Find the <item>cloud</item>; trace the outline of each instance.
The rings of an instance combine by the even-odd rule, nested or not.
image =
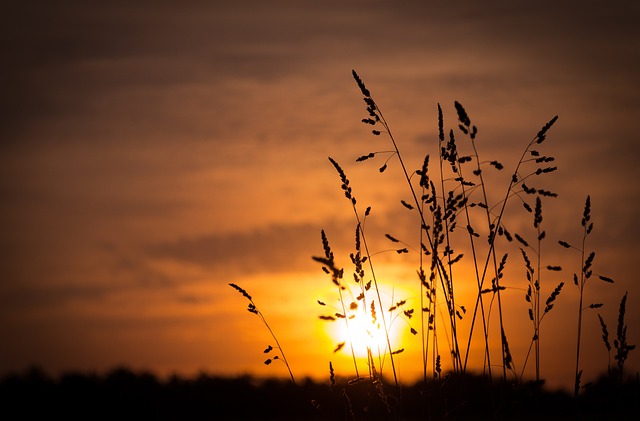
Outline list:
[[[228,276],[307,271],[317,268],[318,264],[311,260],[312,255],[323,255],[320,233],[323,228],[336,233],[344,232],[344,224],[324,226],[309,224],[281,224],[247,231],[222,234],[212,234],[149,246],[148,253],[155,259],[171,259],[200,266],[218,275],[222,274]]]

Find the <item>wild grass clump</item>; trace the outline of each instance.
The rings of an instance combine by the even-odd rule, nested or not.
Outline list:
[[[323,254],[313,257],[336,288],[336,305],[328,305],[324,296],[316,301],[322,309],[320,319],[329,323],[344,323],[348,337],[353,335],[355,316],[365,317],[385,335],[386,345],[381,348],[368,347],[365,359],[367,373],[362,372],[350,337],[334,345],[333,352],[347,351],[351,355],[355,376],[339,388],[333,366],[329,361],[330,388],[343,400],[349,414],[355,414],[349,395],[359,387],[368,390],[366,395],[390,415],[402,408],[402,392],[394,356],[404,351],[391,341],[390,330],[394,322],[402,319],[421,346],[422,390],[427,391],[429,383],[456,378],[456,395],[465,394],[465,382],[473,378],[472,368],[481,367],[480,376],[491,385],[530,385],[524,371],[532,360],[534,374],[533,384],[540,388],[544,381],[544,371],[541,362],[542,323],[557,305],[567,305],[566,280],[562,268],[554,261],[564,248],[579,253],[579,269],[571,278],[577,289],[577,314],[574,397],[578,398],[581,387],[580,361],[584,310],[601,308],[604,303],[584,304],[584,291],[594,274],[595,252],[588,249],[588,238],[592,232],[591,197],[587,195],[581,221],[582,241],[578,247],[563,241],[549,243],[543,217],[544,204],[559,196],[546,186],[557,169],[554,156],[545,151],[549,134],[559,117],[554,116],[525,144],[512,172],[502,176],[505,167],[501,162],[481,156],[479,130],[461,103],[453,102],[458,121],[447,131],[442,106],[437,104],[438,135],[433,154],[425,154],[419,169],[409,169],[389,123],[361,77],[353,70],[352,75],[363,98],[366,114],[362,121],[376,138],[386,138],[391,147],[367,152],[354,159],[358,163],[369,163],[381,158],[376,167],[381,174],[396,167],[404,180],[406,196],[399,202],[416,224],[419,244],[413,245],[393,232],[383,235],[396,253],[412,260],[416,266],[415,292],[419,297],[420,309],[409,308],[403,297],[385,306],[374,260],[379,251],[372,250],[370,235],[366,230],[367,220],[372,217],[372,206],[362,206],[356,199],[354,189],[342,165],[334,157],[329,159],[354,216],[355,246],[349,257],[352,267],[347,272],[334,255],[325,229],[320,232]],[[512,355],[506,323],[504,291],[509,288],[525,290],[523,303],[531,325],[531,342],[525,355]],[[620,383],[624,382],[623,369],[629,353],[636,346],[628,343],[625,317],[627,293],[620,303],[616,337],[613,342]],[[464,280],[461,261],[473,270],[475,295],[471,302],[463,303],[458,290]],[[293,376],[275,336],[248,294],[238,286],[230,284],[250,301],[249,311],[258,314],[271,333],[293,381]],[[602,335],[609,357],[607,371],[611,375],[611,343],[604,318],[598,314]],[[522,265],[521,278],[513,277],[505,282],[507,266]],[[470,350],[475,347],[484,350],[480,364],[470,362]],[[497,177],[505,180],[506,189],[499,191],[491,181]],[[523,211],[532,222],[528,227],[512,222],[522,220]],[[466,333],[461,330],[460,322],[466,318],[470,327]],[[595,275],[602,282],[614,283],[609,276]],[[387,383],[383,373],[389,370],[394,381]],[[445,376],[444,364],[450,367]]]
[[[628,353],[636,348],[636,345],[634,345],[627,343],[627,326],[625,321],[626,307],[626,303],[628,292],[625,293],[620,302],[618,316],[618,322],[616,332],[616,337],[614,340],[614,346],[616,350],[616,353],[614,357],[617,363],[617,374],[614,376],[618,378],[620,382],[624,382],[624,365],[628,357]],[[608,375],[614,377],[612,372],[611,363],[611,346],[607,326],[601,315],[599,313],[598,316],[602,331],[602,338],[608,354],[607,369]]]
[[[539,247],[545,233],[538,228],[541,221],[541,197],[557,197],[555,193],[542,188],[536,188],[524,183],[535,177],[553,172],[558,168],[550,165],[554,157],[541,155],[537,147],[546,140],[546,134],[556,121],[558,116],[551,119],[527,145],[517,164],[503,199],[496,203],[490,203],[485,171],[500,171],[505,167],[497,160],[481,160],[476,143],[478,130],[461,104],[456,101],[455,106],[459,121],[458,128],[467,141],[463,151],[452,129],[445,134],[442,107],[438,103],[438,133],[437,166],[435,172],[429,169],[430,155],[426,155],[421,168],[413,171],[408,170],[388,122],[359,75],[353,70],[353,76],[363,96],[368,116],[361,121],[374,127],[371,132],[375,136],[386,135],[392,144],[391,156],[386,158],[379,171],[387,171],[392,156],[396,158],[406,182],[412,203],[403,200],[401,204],[409,211],[416,213],[420,223],[421,252],[418,261],[418,274],[422,313],[423,376],[426,381],[429,370],[436,379],[441,373],[441,354],[437,343],[440,324],[446,332],[452,371],[457,374],[466,372],[473,335],[477,321],[481,325],[484,344],[484,371],[491,379],[493,368],[490,341],[490,309],[497,303],[502,376],[506,380],[508,370],[515,371],[504,325],[501,293],[505,288],[501,283],[508,254],[499,255],[496,251],[496,239],[503,236],[509,241],[517,240],[523,247],[529,247],[527,240],[519,233],[511,234],[504,219],[507,203],[517,198],[528,212],[533,212],[526,196],[535,195],[536,209],[534,225],[537,229],[538,250],[534,249],[540,273]],[[468,248],[471,252],[477,287],[477,297],[471,317],[471,329],[466,342],[460,336],[458,322],[466,312],[466,307],[457,303],[455,266],[465,255],[459,251],[464,246],[454,243],[454,233],[460,226],[468,234]],[[537,378],[539,375],[539,328],[542,317],[550,311],[563,286],[556,287],[546,304],[544,312],[540,308],[540,277],[533,278],[536,272],[528,263],[527,274],[532,291],[527,295],[532,306],[530,315],[533,323]],[[444,300],[447,312],[439,324],[436,309],[439,300]],[[349,197],[353,194],[340,166],[331,158],[340,175]],[[483,215],[487,225],[474,226],[472,222],[479,220],[472,215],[477,209]],[[362,162],[373,159],[382,152],[373,151],[361,156],[355,161]],[[462,343],[466,343],[465,353],[461,352]],[[522,248],[523,255],[528,262],[526,252]]]

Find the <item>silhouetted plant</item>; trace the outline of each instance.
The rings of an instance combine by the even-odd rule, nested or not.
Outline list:
[[[485,355],[489,376],[491,377],[488,325],[490,314],[485,316],[482,294],[491,293],[497,299],[501,339],[503,378],[506,378],[506,369],[513,369],[511,356],[503,323],[500,292],[505,288],[499,284],[507,255],[499,265],[495,250],[495,237],[504,235],[508,240],[513,239],[502,222],[508,199],[521,193],[552,197],[557,195],[547,190],[528,187],[524,182],[531,177],[554,172],[557,167],[543,165],[555,159],[541,155],[534,147],[546,140],[546,133],[556,121],[556,116],[540,130],[527,146],[516,167],[504,199],[493,206],[488,205],[487,189],[483,176],[485,165],[500,171],[504,166],[496,161],[481,161],[476,146],[477,127],[473,125],[463,106],[456,100],[455,105],[459,121],[459,128],[469,139],[473,153],[460,156],[453,131],[449,131],[449,139],[445,141],[444,126],[441,107],[438,103],[439,142],[438,147],[439,190],[428,173],[429,154],[426,156],[422,168],[414,173],[420,176],[421,195],[417,194],[389,125],[359,75],[353,70],[353,76],[363,95],[369,117],[362,120],[364,124],[382,127],[371,131],[376,137],[385,132],[394,147],[391,151],[373,152],[360,156],[356,161],[360,162],[368,160],[379,154],[390,155],[379,170],[383,172],[387,169],[390,158],[395,156],[398,160],[414,201],[414,206],[402,200],[403,207],[419,213],[423,233],[427,241],[420,246],[424,254],[430,256],[431,263],[428,281],[423,267],[421,255],[419,273],[421,295],[428,303],[423,309],[428,319],[427,333],[436,334],[436,318],[430,306],[435,302],[439,290],[434,286],[438,281],[448,310],[449,341],[454,372],[465,371],[477,313],[480,308],[485,344]],[[456,306],[455,297],[453,265],[461,260],[463,255],[455,251],[450,235],[457,226],[459,213],[464,213],[466,229],[469,235],[478,288],[478,293],[473,315],[466,354],[463,363],[458,339],[457,320],[467,311],[463,306]],[[468,210],[476,206],[484,210],[487,221],[487,239],[489,248],[485,258],[479,257],[475,239],[480,237],[478,230],[472,226]],[[485,280],[490,266],[494,274],[491,288],[484,288]],[[470,176],[463,176],[463,167],[470,162],[475,162]],[[482,196],[480,200],[472,202],[469,195],[478,190]],[[525,173],[525,164],[534,163],[534,169]],[[429,341],[423,339],[423,354],[427,352]],[[520,235],[515,234],[517,241],[527,244]],[[432,217],[427,223],[425,206]],[[455,186],[449,190],[448,182],[454,182]],[[425,355],[423,365],[429,360]],[[450,167],[446,175],[445,167]],[[423,322],[423,338],[425,331]]]
[[[535,364],[535,388],[542,387],[541,365],[541,323],[557,303],[565,283],[561,281],[553,288],[547,286],[547,273],[560,272],[562,267],[546,264],[546,232],[543,228],[543,200],[555,198],[557,194],[539,185],[541,176],[556,172],[555,157],[541,153],[540,148],[558,117],[551,118],[526,145],[509,178],[506,190],[496,201],[485,174],[505,168],[499,161],[481,159],[477,145],[478,131],[465,109],[458,101],[454,102],[462,142],[457,139],[454,130],[445,131],[442,107],[437,105],[438,123],[437,159],[432,160],[426,155],[419,170],[409,171],[387,121],[380,108],[358,74],[352,70],[352,75],[363,97],[368,115],[361,122],[372,127],[372,136],[387,138],[392,143],[390,150],[373,151],[357,157],[356,162],[371,161],[380,156],[384,158],[377,171],[384,173],[397,161],[409,189],[410,198],[399,202],[406,210],[418,215],[420,247],[413,247],[394,233],[384,234],[397,254],[419,253],[417,274],[420,294],[420,332],[411,327],[413,309],[406,309],[404,300],[393,301],[390,307],[384,307],[372,258],[377,254],[368,247],[365,225],[372,207],[361,214],[350,182],[344,170],[336,160],[329,156],[329,161],[339,176],[344,194],[353,210],[355,218],[355,251],[349,255],[353,268],[353,285],[344,279],[344,268],[337,265],[325,230],[320,231],[324,256],[313,256],[337,288],[338,304],[334,306],[318,300],[320,307],[333,309],[319,317],[324,321],[345,323],[348,338],[334,346],[334,352],[342,351],[348,340],[356,376],[339,389],[333,367],[330,361],[330,390],[343,401],[347,416],[355,417],[359,410],[349,398],[363,391],[369,400],[364,406],[380,408],[386,414],[391,414],[395,397],[386,393],[382,374],[384,359],[389,357],[396,390],[400,390],[394,357],[404,349],[393,349],[390,337],[391,325],[400,319],[406,322],[412,334],[421,333],[423,388],[426,388],[429,369],[436,382],[444,387],[450,379],[474,379],[466,372],[477,323],[481,326],[484,353],[483,373],[493,385],[491,351],[496,352],[499,344],[501,356],[502,384],[511,389],[513,382],[525,385],[524,374],[531,354]],[[519,376],[507,338],[503,314],[502,291],[519,286],[504,281],[509,249],[519,248],[525,267],[527,312],[534,331]],[[578,314],[574,397],[578,398],[581,379],[580,361],[583,311],[602,307],[602,303],[583,305],[586,282],[592,277],[595,252],[588,252],[586,246],[593,227],[591,220],[591,197],[587,196],[582,216],[582,240],[580,248],[559,240],[562,247],[580,252],[580,271],[572,276],[578,291]],[[473,265],[477,289],[468,338],[462,338],[458,323],[468,311],[457,299],[458,263],[465,259],[453,232],[463,230]],[[379,326],[386,339],[386,348],[375,350],[368,346],[366,358],[369,376],[361,375],[354,350],[352,321],[357,315],[364,315]],[[614,343],[615,357],[621,377],[629,352],[636,347],[628,343],[625,316],[627,293],[620,303],[617,333]],[[533,226],[519,232],[512,231],[507,222],[507,205],[514,201],[533,216]],[[247,292],[234,284],[229,284],[251,302],[247,310],[258,315],[271,333],[293,380],[293,376],[275,336]],[[443,361],[437,335],[445,336],[451,358],[451,373],[443,377]],[[605,320],[598,314],[604,342],[608,352],[608,372],[611,373],[611,345]],[[497,324],[499,339],[490,337],[491,327]],[[494,303],[497,307],[497,321],[491,317]],[[613,283],[612,278],[596,275],[604,282]],[[446,315],[436,310],[439,304],[446,308]],[[508,380],[507,372],[513,373],[513,380]],[[435,170],[429,166],[435,161]]]
[[[456,323],[456,318],[460,313],[456,312],[453,290],[453,283],[448,273],[446,263],[442,261],[443,256],[447,258],[450,265],[460,260],[449,258],[452,252],[446,245],[441,253],[440,246],[444,243],[448,231],[445,231],[445,224],[452,221],[443,219],[443,209],[446,205],[438,203],[434,184],[427,179],[426,168],[429,159],[425,157],[425,164],[421,173],[420,187],[433,194],[424,194],[419,199],[391,130],[381,110],[362,80],[354,70],[352,74],[363,95],[369,117],[361,120],[363,123],[374,126],[381,125],[381,130],[373,129],[371,134],[378,136],[384,131],[393,145],[392,152],[371,152],[358,158],[356,162],[362,162],[372,158],[379,154],[390,155],[378,170],[383,173],[388,167],[389,160],[393,157],[397,158],[411,193],[414,205],[401,201],[402,205],[409,210],[416,209],[420,216],[421,228],[427,238],[427,245],[421,244],[421,251],[431,257],[431,272],[429,283],[420,275],[425,273],[421,266],[418,272],[421,288],[426,287],[430,304],[435,305],[435,293],[434,282],[439,279],[447,306],[450,325],[451,343],[451,352],[454,370],[459,371],[461,366]],[[429,327],[435,332],[436,319],[431,307],[426,307],[422,311],[429,313]],[[423,206],[428,206],[433,216],[432,226],[426,222]],[[453,207],[449,207],[447,216],[455,219],[455,211]],[[427,358],[425,357],[422,364],[426,364]],[[433,349],[437,354],[437,346]],[[408,251],[401,248],[401,252]],[[426,335],[423,329],[422,336]],[[389,235],[387,238],[395,239]]]
[[[532,347],[534,348],[535,370],[535,376],[536,382],[540,382],[540,326],[543,318],[551,311],[554,306],[555,301],[561,292],[564,282],[560,282],[557,287],[553,290],[545,302],[543,311],[541,309],[542,305],[540,299],[541,290],[542,252],[542,242],[546,237],[546,232],[541,227],[543,219],[542,214],[542,202],[539,194],[536,199],[534,214],[534,227],[536,230],[536,247],[530,245],[526,246],[535,254],[536,260],[535,269],[524,248],[520,248],[525,264],[526,272],[526,276],[528,283],[525,299],[529,304],[528,314],[533,326],[533,335],[529,349],[523,365],[521,378],[523,376]],[[546,269],[553,272],[562,270],[560,266],[555,266],[547,265]],[[531,207],[524,201],[527,210],[531,211]]]
[[[267,322],[263,314],[257,307],[250,294],[244,289],[233,283],[229,283],[230,286],[244,296],[249,302],[247,309],[249,312],[258,316],[269,332],[275,342],[276,346],[275,348],[281,354],[266,359],[264,362],[265,365],[269,365],[275,360],[280,360],[285,364],[293,384],[296,384],[294,376],[281,346],[276,336],[270,326]],[[262,351],[266,354],[270,354],[274,349],[273,345],[269,345]]]
[[[624,365],[630,351],[635,349],[636,345],[627,344],[627,326],[625,322],[626,303],[628,292],[626,292],[620,302],[618,320],[616,339],[614,341],[614,346],[616,349],[616,353],[615,358],[617,362],[620,373],[621,382],[624,378]]]
[[[320,316],[321,320],[330,321],[334,321],[338,318],[344,321],[348,337],[345,342],[338,343],[333,353],[340,351],[348,340],[356,375],[356,378],[360,378],[358,367],[355,354],[353,341],[351,339],[351,330],[349,322],[353,316],[348,312],[356,310],[359,308],[358,301],[364,300],[364,292],[357,296],[355,300],[352,300],[347,310],[344,293],[348,288],[342,283],[344,269],[336,266],[335,259],[324,230],[322,230],[321,235],[323,247],[325,253],[325,257],[313,257],[313,259],[323,264],[322,268],[324,272],[330,275],[333,283],[337,288],[339,296],[339,302],[341,306],[341,312],[337,312],[333,315],[324,315]],[[354,275],[359,285],[361,280],[365,277],[362,268],[363,261],[366,261],[366,257],[360,257],[360,244],[359,237],[360,233],[359,226],[356,230],[356,240],[357,258],[352,255],[352,259],[356,265],[356,271]],[[326,306],[325,301],[317,300],[317,303],[321,306]],[[330,370],[333,374],[333,368],[330,363]]]
[[[619,380],[622,384],[624,380],[624,365],[630,351],[634,350],[636,345],[627,344],[627,326],[625,321],[626,303],[628,292],[625,292],[625,294],[621,300],[618,313],[618,323],[616,331],[616,337],[613,343],[616,350],[615,359],[617,361]],[[607,351],[608,356],[607,365],[607,374],[612,377],[611,360],[611,352],[612,348],[609,339],[609,333],[605,322],[602,316],[597,314],[601,326],[603,342]]]
[[[598,317],[600,324],[602,332],[602,336],[603,342],[607,350],[608,357],[607,362],[607,374],[611,376],[611,345],[609,339],[609,334],[606,323],[600,314],[598,313]]]
[[[593,270],[592,268],[596,253],[592,251],[587,255],[586,248],[587,240],[593,229],[594,225],[591,219],[591,201],[590,196],[587,196],[585,202],[581,223],[582,229],[582,236],[581,247],[576,247],[571,245],[565,241],[559,241],[560,245],[565,248],[571,248],[580,252],[581,256],[581,267],[580,276],[574,273],[573,280],[579,291],[579,300],[577,330],[576,353],[575,378],[574,387],[574,396],[578,396],[581,384],[582,369],[580,371],[580,359],[583,311],[587,309],[593,309],[601,307],[603,303],[595,303],[588,306],[584,306],[584,291],[587,281],[593,276]],[[614,283],[613,279],[598,274],[599,279],[608,283]]]
[[[333,158],[329,157],[330,161],[338,173],[342,183],[341,187],[350,203],[354,213],[357,223],[356,244],[357,254],[352,256],[352,260],[356,267],[355,280],[358,284],[361,292],[358,298],[363,301],[362,310],[366,315],[370,308],[372,320],[376,318],[375,306],[377,301],[378,309],[382,310],[384,308],[381,297],[377,279],[371,260],[371,255],[367,243],[363,223],[357,209],[357,200],[353,195],[349,180],[341,167]],[[380,318],[382,322],[382,328],[387,344],[387,350],[381,353],[389,356],[395,384],[398,387],[398,379],[394,359],[394,355],[398,352],[393,350],[390,339],[389,332],[389,325],[384,311],[380,311]],[[372,278],[372,289],[375,295],[376,301],[371,301],[367,307],[366,292],[371,288],[371,284],[364,283],[364,272],[361,265],[366,262],[369,262],[369,268]],[[370,377],[376,378],[377,376],[372,351],[368,346],[367,352],[368,354],[368,364],[370,372]],[[326,256],[327,250],[325,246],[325,259],[315,257],[314,259],[326,265],[331,263]],[[367,207],[364,217],[368,216],[371,208]],[[361,256],[361,244],[364,251],[364,256]],[[324,272],[331,271],[328,267]],[[346,314],[342,314],[341,317],[346,317]]]

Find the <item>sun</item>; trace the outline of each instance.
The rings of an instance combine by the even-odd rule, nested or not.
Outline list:
[[[402,340],[401,328],[403,324],[398,315],[403,312],[396,310],[390,312],[386,309],[381,313],[374,304],[374,312],[370,307],[365,311],[364,305],[347,313],[347,317],[339,317],[331,324],[330,335],[335,342],[337,349],[350,355],[352,351],[356,358],[366,358],[369,350],[374,357],[384,356],[389,353],[389,343],[392,351],[396,351],[402,347],[401,338]],[[381,320],[384,313],[385,321]]]
[[[336,360],[358,365],[373,363],[369,358],[375,359],[375,368],[379,369],[398,354],[403,353],[410,354],[420,342],[416,339],[418,332],[415,325],[421,324],[420,297],[414,296],[408,286],[413,279],[408,278],[401,267],[395,271],[388,268],[388,276],[394,278],[395,282],[378,281],[375,285],[371,280],[364,284],[355,286],[334,282],[332,287],[328,285],[318,294],[325,297],[330,296],[331,300],[316,300],[322,309],[318,317],[318,327],[322,332],[323,339],[333,350]]]

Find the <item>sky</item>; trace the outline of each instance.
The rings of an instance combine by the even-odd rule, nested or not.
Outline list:
[[[273,342],[263,324],[246,309],[246,299],[227,285],[234,282],[249,291],[277,336],[296,376],[327,377],[329,360],[346,376],[354,374],[347,352],[332,353],[340,335],[317,318],[325,311],[316,301],[338,304],[337,291],[312,256],[323,255],[320,231],[325,230],[338,262],[349,270],[356,220],[328,156],[339,162],[349,178],[361,212],[371,205],[366,234],[385,299],[405,298],[419,309],[416,251],[398,256],[383,235],[390,232],[417,243],[416,216],[399,204],[410,197],[397,159],[391,159],[384,174],[378,171],[386,156],[356,164],[355,157],[391,148],[387,136],[374,137],[361,121],[369,115],[351,72],[355,68],[382,109],[409,169],[419,169],[425,155],[437,156],[437,105],[441,104],[447,129],[458,130],[454,100],[463,104],[478,132],[479,155],[505,164],[505,174],[495,175],[495,191],[503,192],[526,144],[555,114],[559,116],[544,145],[544,153],[554,156],[558,171],[545,177],[544,184],[559,197],[543,201],[544,223],[549,234],[542,257],[564,270],[544,275],[543,297],[561,281],[567,284],[541,327],[542,375],[553,386],[571,386],[575,366],[578,296],[571,274],[580,271],[580,254],[557,246],[557,239],[579,245],[585,196],[590,195],[594,227],[585,249],[595,251],[594,272],[616,279],[614,285],[591,278],[584,291],[585,304],[603,302],[602,308],[585,310],[581,367],[587,380],[606,370],[609,357],[602,341],[598,312],[615,338],[619,302],[627,290],[628,343],[640,343],[639,286],[635,261],[640,252],[637,212],[640,202],[637,123],[640,119],[640,31],[637,26],[640,9],[634,1],[549,2],[323,1],[193,1],[82,2],[10,1],[2,3],[0,135],[0,373],[18,372],[35,364],[54,374],[71,370],[103,372],[119,365],[161,374],[288,375],[282,364],[264,365],[263,349]],[[507,333],[519,372],[530,342],[523,263],[517,247],[510,252],[504,296]],[[420,376],[420,340],[404,334],[397,365],[404,381]],[[517,229],[531,226],[531,216],[514,207],[509,217]],[[461,282],[459,303],[473,309],[472,288]],[[631,372],[640,366],[636,350],[626,362]],[[468,254],[459,265],[469,269]]]

